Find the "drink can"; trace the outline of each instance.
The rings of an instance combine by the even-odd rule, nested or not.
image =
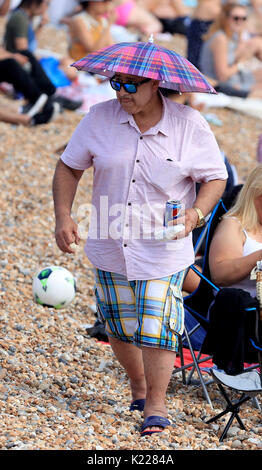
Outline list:
[[[181,215],[182,215],[182,203],[178,200],[168,200],[166,204],[166,208],[164,218],[164,226],[167,227],[168,227],[169,222],[170,222],[176,219]]]

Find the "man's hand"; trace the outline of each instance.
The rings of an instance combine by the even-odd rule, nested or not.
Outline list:
[[[185,229],[177,234],[173,239],[178,239],[183,238],[189,235],[193,230],[196,226],[198,221],[198,215],[196,211],[192,208],[190,208],[185,210],[185,214],[181,216],[169,223],[169,225],[174,225],[183,224],[185,227]]]
[[[212,181],[205,182],[201,184],[197,197],[194,203],[196,207],[200,208],[204,216],[210,213],[214,207],[221,197],[225,189],[226,185],[226,180],[210,180]],[[198,220],[198,215],[194,208],[190,208],[185,210],[184,216],[178,218],[173,221],[174,225],[181,223],[185,225],[185,230],[177,234],[176,239],[181,238],[186,236],[196,227]]]
[[[191,232],[193,231],[197,224],[198,220],[198,215],[196,211],[192,208],[190,208],[185,210],[185,236],[186,236]]]
[[[77,246],[80,241],[80,237],[78,233],[77,225],[69,215],[61,218],[57,219],[56,223],[55,236],[57,245],[62,252],[71,254],[76,252],[69,246],[74,242]]]

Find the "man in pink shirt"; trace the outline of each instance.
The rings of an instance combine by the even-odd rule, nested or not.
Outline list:
[[[131,410],[135,409],[144,410],[145,419],[141,431],[141,435],[160,432],[169,424],[165,402],[166,391],[171,375],[178,346],[178,336],[182,334],[184,326],[182,287],[185,269],[194,262],[192,231],[212,209],[223,193],[226,184],[227,172],[214,136],[205,120],[198,111],[165,98],[159,91],[159,81],[123,74],[117,74],[111,82],[118,98],[95,105],[79,124],[56,167],[53,183],[56,223],[56,241],[62,252],[73,253],[72,242],[79,243],[77,226],[70,214],[78,183],[84,171],[93,165],[94,174],[91,221],[85,251],[95,270],[97,306],[106,323],[107,334],[114,353],[127,372],[130,381],[132,396]],[[184,233],[169,241],[159,240],[153,234],[162,227],[166,203],[169,199],[180,200],[186,210],[182,220],[185,226]],[[196,198],[195,182],[202,183]]]

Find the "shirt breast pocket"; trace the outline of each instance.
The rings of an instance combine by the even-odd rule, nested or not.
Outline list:
[[[182,174],[180,164],[170,156],[159,156],[152,154],[145,157],[142,167],[143,174],[148,184],[152,185],[152,191],[155,188],[159,190],[164,194],[169,195],[177,186],[184,178]]]

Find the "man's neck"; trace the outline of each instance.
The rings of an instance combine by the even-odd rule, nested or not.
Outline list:
[[[161,120],[163,111],[163,104],[159,93],[155,93],[155,98],[151,100],[148,106],[143,110],[133,115],[135,121],[142,134],[148,130],[153,127]]]

